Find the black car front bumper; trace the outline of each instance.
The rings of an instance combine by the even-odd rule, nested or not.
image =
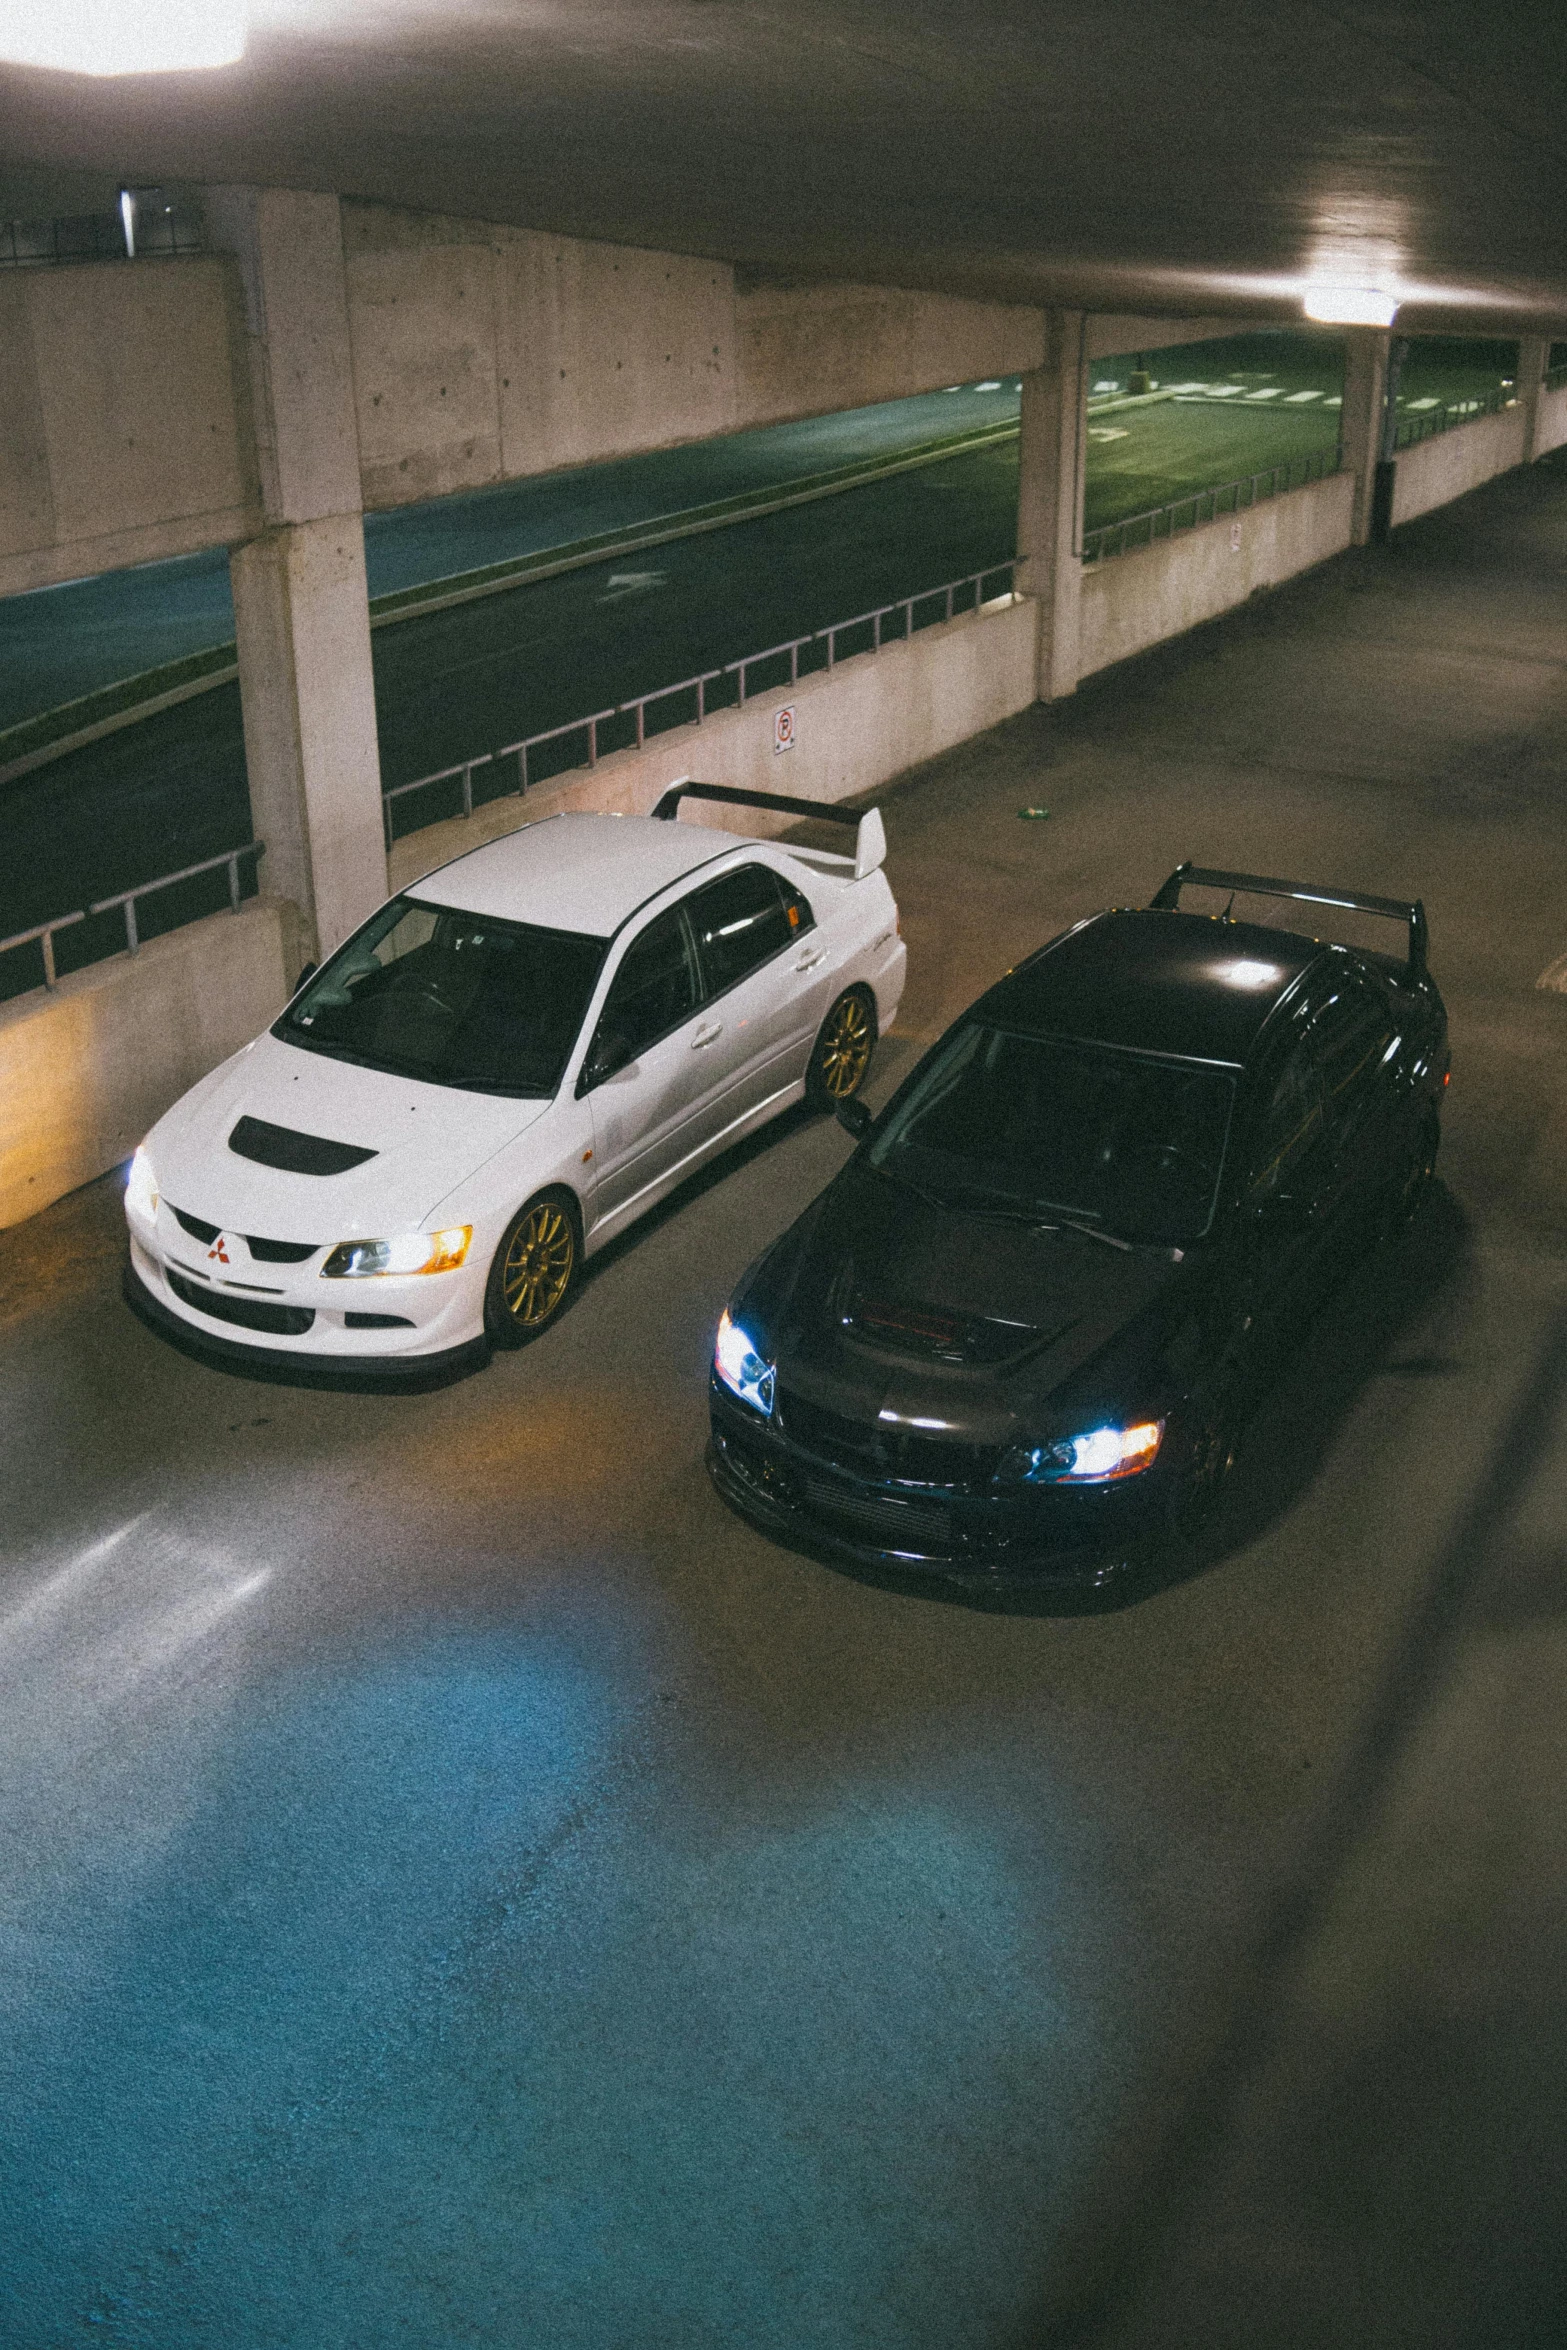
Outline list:
[[[923,1571],[940,1578],[993,1584],[1106,1581],[1116,1569],[1151,1550],[1165,1530],[1161,1480],[1155,1476],[1069,1492],[1056,1488],[999,1489],[990,1483],[937,1487],[898,1480],[874,1480],[789,1442],[782,1432],[714,1388],[711,1395],[712,1434],[706,1461],[713,1484],[727,1504],[769,1536],[864,1568]]]

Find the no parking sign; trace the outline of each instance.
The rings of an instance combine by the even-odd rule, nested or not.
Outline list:
[[[774,724],[774,752],[778,753],[791,749],[795,743],[795,705],[786,705],[776,710]]]

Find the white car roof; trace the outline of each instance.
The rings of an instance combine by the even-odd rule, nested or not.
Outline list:
[[[408,887],[405,895],[457,910],[605,938],[641,905],[689,872],[749,843],[734,833],[682,822],[568,811],[526,825],[455,860]]]

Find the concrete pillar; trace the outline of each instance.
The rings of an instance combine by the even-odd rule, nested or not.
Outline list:
[[[248,773],[256,836],[266,841],[265,886],[300,907],[303,955],[315,960],[332,951],[385,896],[387,888],[356,426],[339,205],[335,196],[226,186],[205,191],[208,243],[235,255],[244,291],[250,419],[262,508],[269,526],[263,536],[232,551],[230,562]]]
[[[1531,463],[1538,453],[1537,441],[1544,376],[1549,365],[1550,341],[1545,338],[1523,338],[1519,340],[1515,384],[1515,396],[1524,410],[1523,459]]]
[[[1018,588],[1038,601],[1037,696],[1047,702],[1075,692],[1079,672],[1082,569],[1081,553],[1088,369],[1086,320],[1082,312],[1052,311],[1046,314],[1046,364],[1022,377],[1018,531]]]
[[[1355,475],[1355,490],[1351,528],[1352,544],[1363,545],[1370,541],[1378,465],[1381,461],[1391,337],[1386,331],[1352,327],[1345,330],[1345,372],[1340,426],[1345,467]]]

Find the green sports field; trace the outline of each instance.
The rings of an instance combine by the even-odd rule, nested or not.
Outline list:
[[[1097,367],[1089,398],[1084,527],[1087,533],[1283,466],[1296,467],[1295,479],[1330,458],[1339,436],[1343,386],[1343,339],[1336,333],[1280,330],[1108,359]],[[1443,411],[1472,413],[1511,379],[1517,352],[1513,344],[1424,340],[1410,344],[1397,402],[1401,419]]]

